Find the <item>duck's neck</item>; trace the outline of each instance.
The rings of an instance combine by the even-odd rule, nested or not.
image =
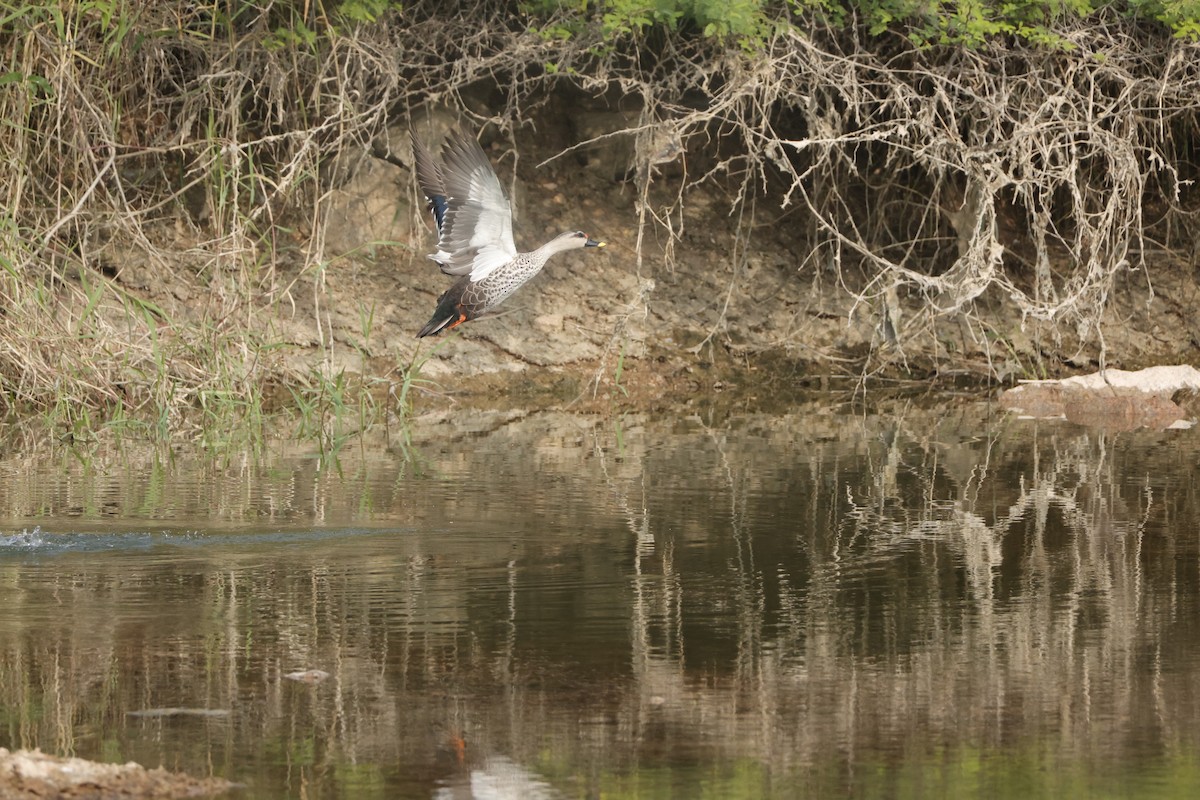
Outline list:
[[[573,237],[562,235],[550,240],[529,254],[540,264],[543,265],[552,256],[560,252],[573,248],[574,244]]]

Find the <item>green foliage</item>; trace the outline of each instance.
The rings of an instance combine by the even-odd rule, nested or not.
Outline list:
[[[644,35],[650,28],[659,27],[672,31],[688,31],[710,39],[744,41],[762,41],[774,27],[773,20],[779,9],[764,0],[610,0],[584,0],[580,2],[564,2],[560,0],[531,0],[523,5],[525,12],[535,16],[547,16],[557,13],[555,20],[546,26],[542,34],[552,38],[568,38],[590,24],[598,25],[600,36],[607,38]]]
[[[374,24],[388,11],[403,12],[402,4],[396,0],[343,0],[333,4],[281,3],[272,12],[277,20],[265,42],[266,46],[272,49],[282,49],[295,48],[302,51],[316,51],[322,39],[348,33],[357,25]]]
[[[568,39],[591,27],[605,41],[623,37],[639,37],[654,28],[762,48],[776,31],[789,25],[803,28],[802,20],[816,17],[837,26],[861,23],[872,37],[898,31],[920,45],[947,44],[976,47],[993,38],[1006,37],[1050,47],[1064,46],[1055,29],[1056,24],[1071,19],[1085,19],[1100,12],[1153,20],[1168,27],[1179,38],[1200,39],[1200,0],[933,0],[726,0],[529,0],[521,6],[526,13],[547,19],[540,31],[545,38]]]
[[[1200,0],[1128,0],[1128,13],[1133,16],[1151,18],[1170,27],[1176,37],[1193,41],[1200,41]]]
[[[384,13],[390,9],[401,10],[401,4],[392,0],[343,0],[337,7],[337,16],[349,21],[364,23],[373,23]]]

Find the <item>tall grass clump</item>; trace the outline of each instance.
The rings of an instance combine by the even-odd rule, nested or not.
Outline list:
[[[290,286],[278,271],[285,259],[302,275],[321,254],[290,235],[297,224],[319,229],[328,162],[348,147],[359,147],[383,127],[398,78],[384,40],[356,28],[389,4],[361,2],[303,13],[311,4],[235,2],[159,3],[95,0],[89,2],[0,4],[0,47],[9,70],[0,76],[0,288],[0,394],[10,411],[42,411],[69,424],[77,410],[92,409],[100,418],[115,411],[154,421],[156,428],[226,424],[263,408],[263,386],[290,377],[274,360],[262,323]]]

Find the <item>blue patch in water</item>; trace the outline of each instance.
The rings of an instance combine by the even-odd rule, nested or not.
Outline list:
[[[0,534],[0,548],[8,549],[9,548],[21,550],[28,549],[36,549],[45,545],[45,539],[41,531],[40,527],[36,527],[31,531],[26,530],[16,534]]]
[[[305,545],[332,539],[377,535],[402,535],[408,531],[376,529],[319,529],[228,533],[207,533],[196,531],[181,531],[101,533],[83,533],[77,532],[47,533],[39,525],[33,529],[11,534],[0,533],[0,558],[7,556],[51,555],[126,550],[147,550],[160,546],[181,548],[277,545]]]
[[[38,526],[33,529],[14,534],[0,534],[0,555],[44,555],[71,552],[90,552],[120,549],[147,549],[154,545],[155,535],[144,532],[135,532],[116,534],[97,534],[75,533],[55,534],[47,533]]]

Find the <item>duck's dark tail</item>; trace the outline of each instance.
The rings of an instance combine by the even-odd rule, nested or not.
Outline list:
[[[440,314],[436,314],[417,334],[417,338],[421,338],[432,335],[435,335],[445,330],[451,329],[468,320],[468,318],[465,313],[455,312],[448,316],[444,316]]]
[[[432,317],[417,334],[417,338],[434,335],[453,328],[472,318],[461,302],[462,288],[456,284],[444,293],[439,299],[438,304]]]

